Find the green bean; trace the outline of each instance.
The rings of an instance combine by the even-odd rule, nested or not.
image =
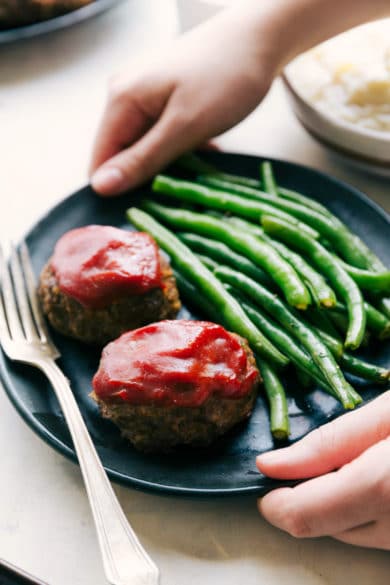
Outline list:
[[[225,285],[231,294],[238,300],[246,313],[257,327],[283,352],[288,356],[297,369],[302,371],[316,382],[324,391],[333,396],[335,395],[334,391],[327,383],[322,373],[315,364],[307,352],[298,346],[293,338],[285,331],[279,327],[257,307],[255,308],[250,302],[246,300],[230,285]],[[345,371],[352,373],[364,379],[371,380],[377,382],[383,382],[389,379],[390,375],[390,370],[363,361],[344,352],[340,358],[340,362]],[[351,394],[356,404],[360,404],[362,400],[361,396],[352,388]]]
[[[242,184],[253,187],[260,187],[260,182],[256,179],[252,179],[245,176],[226,173],[219,170],[213,165],[206,162],[198,156],[191,152],[189,152],[178,158],[175,162],[176,165],[185,170],[191,171],[200,174],[210,174],[224,180],[228,180],[233,182]]]
[[[198,161],[194,161],[190,164],[180,166],[196,172],[200,175],[210,175],[221,180],[261,190],[262,186],[262,181],[245,176],[226,173],[219,171],[216,167],[203,162],[199,157],[195,157]],[[299,192],[280,186],[276,183],[277,191],[276,195],[307,206],[328,216],[331,214],[327,208],[311,198],[302,194]],[[264,185],[265,192],[267,190]]]
[[[306,205],[301,204],[268,194],[262,191],[239,185],[222,181],[212,176],[208,175],[205,177],[198,177],[198,180],[203,184],[220,190],[224,197],[229,193],[248,198],[248,201],[253,200],[266,203],[278,208],[283,211],[292,215],[306,223],[328,239],[340,254],[349,262],[357,267],[374,269],[382,271],[383,267],[382,263],[360,238],[354,234],[334,215],[326,215],[310,208]]]
[[[342,314],[342,313],[336,314],[338,313],[333,313],[328,315],[340,333],[345,335],[348,328],[349,321],[346,313]],[[371,339],[371,332],[366,328],[364,336],[361,343],[362,348],[368,347]]]
[[[220,172],[219,171],[215,171],[211,173],[203,173],[199,172],[198,176],[201,175],[210,175],[221,180],[231,182],[235,184],[239,184],[247,187],[261,189],[261,182],[255,179],[243,176]]]
[[[310,235],[314,238],[318,238],[319,236],[317,231],[301,222],[291,215],[273,206],[263,202],[246,199],[239,196],[223,192],[190,182],[176,179],[162,175],[158,175],[154,180],[152,185],[153,191],[184,201],[190,202],[202,205],[209,208],[232,212],[238,215],[254,220],[258,222],[260,216],[266,213],[276,215],[292,223]]]
[[[345,302],[348,308],[349,324],[345,342],[347,348],[355,349],[359,347],[364,336],[366,323],[366,316],[363,297],[359,288],[356,284],[333,257],[331,253],[324,248],[320,243],[306,236],[292,226],[278,218],[263,216],[262,220],[262,224],[266,232],[275,236],[292,245],[305,253],[319,268],[326,276],[335,290]]]
[[[285,260],[291,264],[310,291],[313,299],[318,306],[323,306],[327,308],[333,307],[336,303],[336,297],[334,292],[328,285],[324,278],[315,270],[298,254],[292,251],[282,243],[269,238],[261,227],[236,217],[232,216],[225,219],[230,223],[238,228],[244,229],[265,240],[269,244],[274,247]]]
[[[291,335],[274,323],[272,319],[268,316],[257,306],[255,307],[249,300],[243,299],[239,291],[237,292],[235,288],[228,284],[226,286],[233,296],[238,299],[245,311],[257,327],[284,353],[288,356],[293,363],[297,364],[302,363],[305,368],[309,371],[320,375],[319,371],[307,353],[299,346]]]
[[[186,279],[180,272],[174,269],[174,274],[179,292],[181,297],[187,302],[202,313],[206,317],[209,319],[214,320],[218,319],[218,313],[217,308],[208,301],[193,284]]]
[[[379,310],[390,319],[390,298],[383,298],[379,300],[377,304]]]
[[[324,331],[339,341],[341,341],[339,332],[333,323],[328,313],[330,312],[319,309],[314,308],[309,311],[305,315],[307,320],[315,327]]]
[[[374,272],[354,267],[342,261],[341,259],[337,258],[346,272],[348,273],[359,286],[359,287],[375,294],[380,293],[390,293],[390,271]]]
[[[345,335],[346,332],[348,328],[349,322],[347,314],[345,311],[345,307],[343,304],[344,310],[344,311],[339,313],[332,311],[329,312],[329,316],[332,320],[333,323],[338,330],[341,335]]]
[[[260,166],[260,174],[261,174],[264,191],[275,196],[279,196],[286,199],[310,208],[330,218],[331,214],[327,208],[311,198],[303,195],[295,191],[281,187],[277,183],[273,171],[272,166],[270,162],[263,162]],[[254,188],[261,189],[260,184],[257,186],[253,185]]]
[[[317,306],[321,307],[330,308],[336,304],[336,297],[334,292],[320,273],[314,269],[298,254],[294,252],[281,243],[270,240],[268,243],[274,247],[284,259],[290,263],[294,267],[296,271],[310,291]]]
[[[369,303],[365,303],[366,310],[367,314],[367,322],[369,327],[378,338],[379,339],[389,339],[390,335],[390,320],[388,316],[377,309],[370,304]],[[386,299],[382,299],[383,301]]]
[[[323,374],[326,380],[335,392],[345,408],[349,409],[354,408],[355,402],[350,395],[352,388],[345,379],[333,356],[326,346],[313,331],[311,327],[305,324],[290,311],[283,302],[259,284],[248,277],[227,267],[220,267],[213,273],[219,278],[237,288],[261,306],[283,325],[294,337],[298,338],[300,342],[310,354],[313,360]]]
[[[218,219],[223,219],[225,218],[225,214],[223,212],[215,210],[216,209],[205,209],[204,212],[207,215],[209,215]]]
[[[271,163],[268,161],[263,161],[260,166],[260,171],[263,185],[265,192],[276,197],[278,196],[278,192],[277,185],[275,180]]]
[[[185,170],[190,171],[197,173],[213,173],[217,170],[213,165],[206,162],[198,156],[192,152],[188,152],[180,156],[175,162],[177,166]]]
[[[327,216],[332,216],[331,212],[324,206],[315,200],[296,191],[277,185],[277,194],[284,199],[290,200],[308,207],[315,210],[320,213]],[[255,189],[262,190],[262,183],[257,180],[239,175],[236,175],[220,172],[216,170],[212,170],[208,172],[202,172],[200,169],[198,176],[203,176],[205,177],[209,175],[220,180],[225,181],[229,183],[241,185]]]
[[[369,303],[365,302],[364,305],[366,313],[367,321],[367,328],[379,339],[384,340],[390,338],[390,320],[382,313]],[[342,314],[346,314],[346,308],[343,304],[338,302],[331,310],[329,313],[333,320],[335,314],[339,313]]]
[[[135,227],[152,235],[160,247],[168,253],[177,270],[194,285],[196,285],[208,301],[218,307],[218,312],[223,322],[227,327],[246,338],[254,351],[277,366],[285,366],[289,360],[276,348],[266,338],[253,324],[235,299],[228,293],[220,282],[196,257],[178,238],[149,215],[137,208],[132,208],[127,211],[127,217]]]
[[[290,427],[288,415],[288,408],[285,390],[280,379],[274,370],[264,359],[258,358],[257,362],[262,376],[264,387],[268,400],[270,408],[270,426],[271,432],[274,438],[280,440],[287,439],[290,433]]]
[[[289,358],[296,368],[301,369],[325,390],[333,395],[333,391],[308,353],[297,344],[294,338],[276,324],[257,307],[255,308],[248,300],[242,300],[242,298],[231,285],[226,285],[231,294],[239,301],[242,307],[258,329],[262,331],[264,335],[272,341],[272,343]]]
[[[267,274],[262,269],[257,266],[246,257],[236,253],[227,246],[221,242],[190,233],[177,233],[178,237],[192,250],[208,256],[217,262],[228,265],[241,271],[265,286],[272,288],[274,284]]]
[[[308,207],[328,217],[332,217],[331,213],[326,207],[315,200],[296,191],[286,188],[278,186],[278,193],[280,197]]]
[[[308,391],[313,387],[313,380],[303,369],[299,369],[297,367],[295,372],[300,386],[303,390]]]
[[[349,321],[348,317],[346,312],[342,313],[337,313],[329,310],[329,317],[332,321],[335,326],[341,334],[341,335],[345,335],[348,329]],[[367,327],[365,333],[361,343],[362,348],[369,346],[371,339],[371,330],[370,332]]]
[[[323,330],[317,327],[312,327],[315,333],[323,342],[332,353],[337,362],[339,362],[343,354],[343,346],[342,342],[337,339]]]
[[[237,227],[250,230],[250,232],[255,234],[259,237],[264,239],[266,235],[261,227],[252,221],[248,221],[248,219],[243,219],[234,215],[227,215],[223,218],[228,221]],[[332,249],[330,242],[323,238],[321,238],[321,242],[326,248]],[[319,287],[322,288],[323,286],[323,281]],[[313,239],[319,239],[317,236]],[[313,275],[310,275],[310,281]],[[313,281],[316,282],[316,276]],[[310,207],[306,203],[305,206]],[[275,216],[278,217],[278,215]]]
[[[216,262],[211,258],[202,254],[196,254],[197,258],[211,271],[213,271],[220,265]]]
[[[390,370],[367,362],[349,354],[344,354],[341,358],[340,363],[342,368],[347,372],[355,375],[364,379],[376,382],[383,383],[387,382],[390,378]]]
[[[290,250],[280,242],[275,241],[268,237],[260,226],[241,219],[234,216],[225,217],[224,220],[240,229],[259,237],[277,250],[281,257],[285,259],[296,271],[310,291],[314,300],[317,304],[328,308],[333,307],[336,303],[336,298],[333,290],[329,287],[324,278],[307,263],[302,257]],[[226,261],[226,258],[220,257],[219,260],[224,263],[238,269],[259,282],[266,285],[266,283],[250,273],[237,263]]]
[[[248,231],[252,234],[260,238],[264,238],[266,235],[264,230],[258,223],[254,223],[250,221],[246,220],[234,215],[228,215],[223,218],[231,224],[238,228],[243,230]]]
[[[261,183],[257,180],[252,178],[240,176],[241,175],[235,175],[224,173],[215,173],[215,176],[220,178],[224,180],[235,182],[239,184],[253,188],[261,188]]]
[[[198,174],[209,174],[221,179],[237,183],[256,188],[260,187],[260,182],[256,179],[250,178],[245,176],[226,173],[217,169],[215,166],[205,161],[195,154],[190,152],[183,155],[176,160],[175,163],[179,168]]]
[[[303,310],[307,307],[311,300],[309,292],[292,267],[280,257],[272,247],[249,234],[243,233],[225,222],[203,214],[170,208],[148,201],[143,204],[144,208],[160,219],[179,230],[189,230],[199,234],[213,237],[222,241],[237,251],[243,253],[267,272],[272,279],[279,285],[289,304]]]

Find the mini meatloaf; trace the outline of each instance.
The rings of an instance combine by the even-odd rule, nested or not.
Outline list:
[[[126,438],[139,450],[146,452],[168,452],[178,445],[206,446],[241,421],[249,417],[253,408],[260,379],[253,354],[245,340],[237,335],[229,332],[219,325],[210,322],[183,320],[166,320],[126,333],[104,348],[98,370],[93,379],[93,391],[91,395],[99,405],[102,416],[114,422]]]
[[[70,231],[63,235],[57,243],[53,255],[43,270],[40,278],[39,295],[43,310],[52,326],[63,334],[87,343],[102,346],[127,331],[160,320],[175,317],[181,307],[175,281],[170,265],[162,255],[153,239],[146,233],[128,231],[108,226],[91,225]]]

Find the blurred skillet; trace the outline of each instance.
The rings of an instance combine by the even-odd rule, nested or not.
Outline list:
[[[95,0],[94,2],[60,16],[54,17],[47,20],[24,26],[4,30],[0,30],[0,44],[4,44],[30,38],[72,26],[91,18],[113,7],[122,0]]]

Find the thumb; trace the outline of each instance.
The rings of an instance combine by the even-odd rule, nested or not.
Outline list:
[[[129,189],[133,188],[149,179],[184,152],[197,146],[202,141],[203,137],[193,123],[189,115],[182,115],[168,105],[162,116],[150,130],[134,144],[107,161],[95,172],[91,179],[92,187],[102,195],[118,195]]]
[[[339,468],[357,457],[370,446],[390,436],[390,390],[380,397],[357,410],[349,413],[315,430],[298,442],[289,447],[265,453],[257,457],[257,467],[263,473],[271,477],[282,479],[299,479],[317,476]]]

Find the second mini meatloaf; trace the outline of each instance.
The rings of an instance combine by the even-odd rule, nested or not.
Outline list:
[[[52,326],[63,334],[90,344],[103,345],[127,331],[158,320],[175,317],[181,307],[175,281],[170,265],[162,255],[155,242],[148,234],[123,230],[109,226],[92,225],[69,231],[57,242],[53,255],[43,270],[40,278],[39,295],[43,310]]]
[[[202,446],[207,445],[249,416],[253,408],[260,379],[252,352],[244,339],[227,331],[219,325],[209,322],[178,320],[174,321],[162,321],[125,334],[104,348],[99,368],[93,380],[93,397],[99,405],[103,417],[110,419],[119,427],[123,436],[130,440],[137,449],[147,452],[168,452],[178,445]]]

